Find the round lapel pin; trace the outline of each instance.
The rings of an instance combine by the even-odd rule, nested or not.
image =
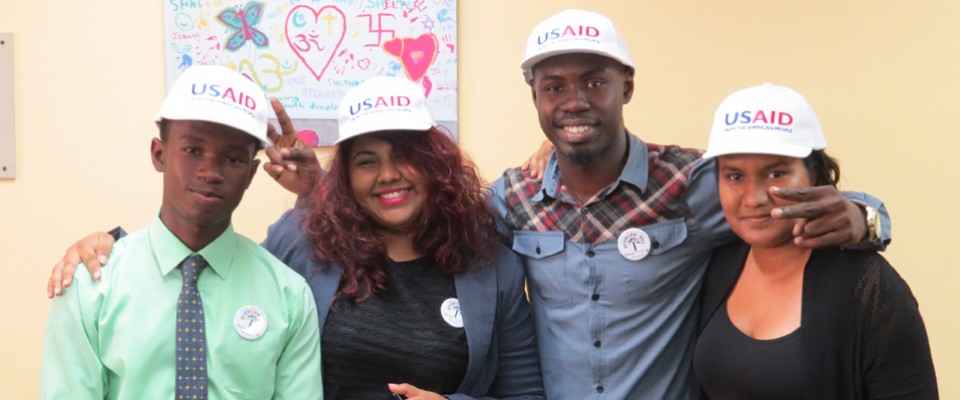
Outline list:
[[[651,247],[651,242],[647,233],[640,229],[636,228],[630,228],[621,233],[618,239],[618,248],[621,255],[625,258],[632,261],[638,261],[643,259],[649,254]]]
[[[442,304],[440,309],[441,315],[445,322],[451,326],[457,328],[462,328],[464,324],[459,302],[458,298],[447,298]]]
[[[254,340],[260,338],[266,331],[268,324],[267,318],[263,310],[255,306],[246,306],[241,308],[235,313],[234,320],[234,325],[235,329],[240,336],[249,340]]]

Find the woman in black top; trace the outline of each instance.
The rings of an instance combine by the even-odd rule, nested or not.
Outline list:
[[[812,108],[800,94],[787,88],[767,84],[735,92],[723,102],[717,112],[705,159],[716,158],[720,200],[727,220],[741,240],[716,251],[708,268],[702,292],[700,331],[694,354],[694,370],[706,396],[712,399],[938,399],[936,379],[924,326],[911,290],[884,258],[875,252],[835,248],[812,250],[794,243],[795,221],[771,218],[771,211],[791,204],[776,197],[770,187],[806,187],[838,183],[840,167],[822,151],[826,145]]]
[[[418,400],[488,398],[542,400],[543,392],[532,320],[523,285],[523,267],[518,257],[498,242],[493,217],[483,200],[483,183],[473,163],[466,159],[449,136],[433,125],[421,87],[403,78],[373,77],[345,94],[341,104],[339,137],[330,167],[307,197],[270,228],[264,247],[307,278],[319,307],[325,397],[331,399],[383,400],[391,393]]]

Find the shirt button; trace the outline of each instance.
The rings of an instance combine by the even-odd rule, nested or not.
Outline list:
[[[602,386],[597,386],[596,389],[597,393],[603,393],[604,389],[604,387]]]
[[[591,297],[592,300],[595,301],[599,300],[600,296],[599,294],[594,293]]]
[[[594,342],[594,346],[597,348],[600,348],[601,346],[601,340],[600,342],[599,340]]]
[[[595,254],[594,250],[590,249],[586,251],[586,255],[591,258],[595,256]]]

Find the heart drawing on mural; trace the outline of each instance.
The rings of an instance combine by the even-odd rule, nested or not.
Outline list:
[[[297,5],[288,12],[285,27],[285,37],[288,44],[297,56],[309,69],[317,81],[319,81],[337,53],[346,33],[346,17],[342,10],[335,6],[325,6],[315,10],[311,6]]]
[[[369,58],[363,58],[357,62],[357,66],[362,70],[367,70],[365,69],[369,68],[371,62]]]
[[[428,70],[435,61],[438,54],[438,41],[435,35],[431,33],[427,33],[414,38],[395,38],[384,43],[383,47],[385,51],[394,56],[399,58],[404,70],[409,78],[417,83],[424,77]]]

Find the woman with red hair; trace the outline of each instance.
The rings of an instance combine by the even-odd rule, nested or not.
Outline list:
[[[341,104],[339,137],[331,165],[299,207],[286,213],[270,230],[264,246],[308,279],[320,309],[324,382],[326,398],[381,399],[389,386],[390,393],[418,399],[441,398],[439,392],[449,397],[542,398],[541,378],[529,308],[524,295],[522,264],[512,252],[498,243],[493,217],[483,202],[483,183],[477,171],[448,136],[434,126],[420,88],[405,79],[380,77],[370,79],[348,93]]]
[[[308,197],[271,227],[264,247],[308,279],[319,308],[325,396],[332,399],[383,399],[390,393],[415,399],[486,397],[503,398],[542,398],[542,385],[531,317],[524,293],[522,264],[513,252],[498,243],[494,217],[485,205],[483,183],[475,167],[446,134],[435,127],[421,90],[412,82],[400,78],[374,77],[347,93],[341,104],[339,137],[329,171],[321,177]]]
[[[366,137],[341,142],[336,151],[328,174],[321,178],[309,200],[306,232],[314,255],[318,259],[339,261],[344,272],[337,295],[356,301],[364,300],[374,293],[387,290],[387,272],[385,268],[390,259],[391,246],[404,245],[403,252],[421,256],[430,255],[437,269],[451,275],[467,272],[470,261],[476,261],[479,266],[489,266],[494,260],[496,231],[492,214],[488,212],[482,198],[484,186],[473,164],[466,159],[448,136],[435,126],[423,131],[393,131],[369,133]],[[371,196],[356,189],[364,172],[387,163],[376,159],[376,155],[358,155],[369,151],[372,142],[389,148],[392,157],[397,159],[398,181],[407,176],[415,176],[418,184],[409,184],[412,188],[393,197],[392,193],[404,190],[402,185],[382,184],[388,194],[378,193]],[[408,198],[413,203],[407,211],[400,208]],[[388,240],[395,235],[403,240]],[[402,161],[416,160],[415,164]],[[391,214],[404,214],[393,218]],[[379,176],[385,180],[394,178]],[[425,193],[416,192],[422,188]]]

